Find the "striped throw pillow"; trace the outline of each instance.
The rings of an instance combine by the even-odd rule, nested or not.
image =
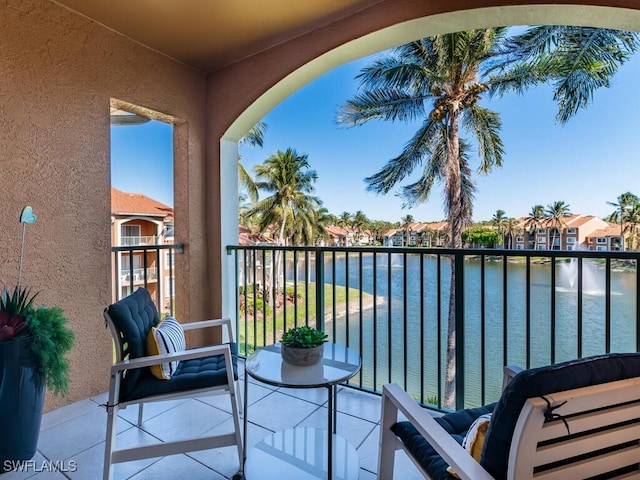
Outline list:
[[[171,316],[167,316],[158,326],[152,328],[147,337],[147,355],[153,355],[180,352],[186,350],[186,343],[184,331],[179,322]],[[151,366],[150,368],[153,375],[160,379],[169,380],[178,367],[179,361],[172,361],[165,363]]]

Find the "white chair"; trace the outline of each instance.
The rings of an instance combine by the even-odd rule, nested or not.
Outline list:
[[[233,445],[237,446],[239,471],[242,465],[242,446],[238,410],[239,399],[236,394],[237,368],[237,346],[233,341],[230,320],[212,320],[182,324],[184,330],[218,327],[226,327],[229,343],[149,356],[146,352],[146,342],[150,331],[160,323],[159,314],[148,292],[142,288],[105,309],[104,317],[111,330],[116,348],[116,362],[111,366],[103,479],[109,480],[113,478],[113,464],[145,458],[156,457]],[[119,410],[135,404],[139,405],[138,426],[142,423],[142,403],[208,395],[212,393],[229,393],[233,420],[233,431],[225,434],[168,442],[164,442],[125,449],[116,449],[116,427]],[[149,367],[170,362],[180,361],[174,372],[168,380],[156,378],[151,372]],[[235,478],[241,478],[239,474]]]
[[[383,385],[382,412],[378,476],[379,480],[391,480],[393,476],[395,450],[402,447],[427,479],[455,478],[446,471],[449,466],[463,479],[477,480],[494,479],[526,480],[531,479],[640,478],[640,354],[609,354],[523,371],[517,374],[505,388],[499,401],[493,405],[455,412],[435,418],[422,408],[396,384]],[[480,460],[476,461],[459,443],[477,417],[491,412]],[[400,411],[408,420],[398,421]]]

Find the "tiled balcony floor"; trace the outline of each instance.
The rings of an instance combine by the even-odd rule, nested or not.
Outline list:
[[[100,480],[102,476],[106,415],[104,407],[108,395],[104,393],[95,397],[83,400],[46,414],[43,419],[38,451],[32,462],[35,467],[23,472],[10,472],[0,475],[0,480],[20,480],[28,478],[40,480]],[[176,432],[188,432],[188,435],[209,434],[218,428],[228,432],[231,419],[228,396],[222,395],[144,405],[144,424],[140,429],[134,426],[137,419],[137,406],[120,411],[117,446],[149,441],[152,437],[165,438],[176,438]],[[252,380],[249,382],[248,449],[274,431],[299,426],[325,427],[327,419],[327,389],[296,389],[274,388]],[[114,480],[150,480],[200,479],[215,480],[229,479],[239,469],[235,447],[223,448],[117,464],[114,469]],[[360,480],[376,479],[380,408],[380,397],[341,387],[337,400],[338,413],[337,422],[338,434],[344,437],[357,449],[360,466]],[[395,479],[411,480],[423,478],[401,450],[396,455]],[[57,462],[65,471],[52,472],[42,468],[46,461]],[[69,468],[72,461],[76,468]],[[240,384],[243,391],[243,375]]]

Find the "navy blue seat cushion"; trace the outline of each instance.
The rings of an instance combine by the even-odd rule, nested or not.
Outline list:
[[[448,465],[436,451],[425,439],[409,421],[395,423],[391,429],[403,442],[413,457],[430,476],[434,480],[450,480],[454,478],[446,470]],[[473,422],[480,416],[493,411],[495,404],[449,413],[443,416],[434,418],[460,445]]]
[[[506,478],[510,445],[517,420],[526,399],[562,391],[621,380],[640,376],[640,354],[631,353],[629,354],[612,354],[590,357],[524,371],[516,375],[504,391],[494,410],[485,441],[481,461],[484,468],[497,480]]]
[[[142,357],[146,355],[146,340],[151,328],[158,325],[160,321],[158,312],[147,290],[140,288],[131,294],[108,307],[107,311],[116,329],[127,344],[127,351],[130,359]],[[128,397],[143,371],[149,369],[135,369],[127,371],[120,385],[120,396]]]
[[[120,402],[125,402],[139,399],[154,395],[171,393],[218,386],[227,385],[227,372],[223,354],[201,358],[182,361],[181,360],[176,371],[169,380],[160,380],[152,374],[149,368],[138,369],[141,373],[136,384],[124,396],[121,389]],[[237,381],[237,343],[229,343],[232,357],[233,378]]]
[[[177,392],[222,385],[227,383],[226,368],[223,354],[210,357],[181,361],[176,371],[169,380],[161,380],[155,377],[148,368],[128,369],[120,384],[119,402],[123,402],[135,400],[153,395]],[[158,325],[160,321],[159,315],[151,297],[146,289],[140,288],[131,294],[108,307],[107,311],[121,337],[128,345],[127,349],[130,359],[146,356],[146,340],[151,328]],[[237,379],[237,346],[234,342],[230,344],[234,374],[234,379]]]

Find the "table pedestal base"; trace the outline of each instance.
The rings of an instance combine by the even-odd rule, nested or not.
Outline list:
[[[328,457],[327,453],[328,433],[325,429],[306,427],[299,427],[277,432],[267,437],[254,446],[249,453],[245,466],[245,473],[247,480],[280,480],[285,479],[308,480],[327,480]],[[332,480],[357,480],[359,476],[359,461],[356,449],[341,436],[333,434],[333,457]]]

